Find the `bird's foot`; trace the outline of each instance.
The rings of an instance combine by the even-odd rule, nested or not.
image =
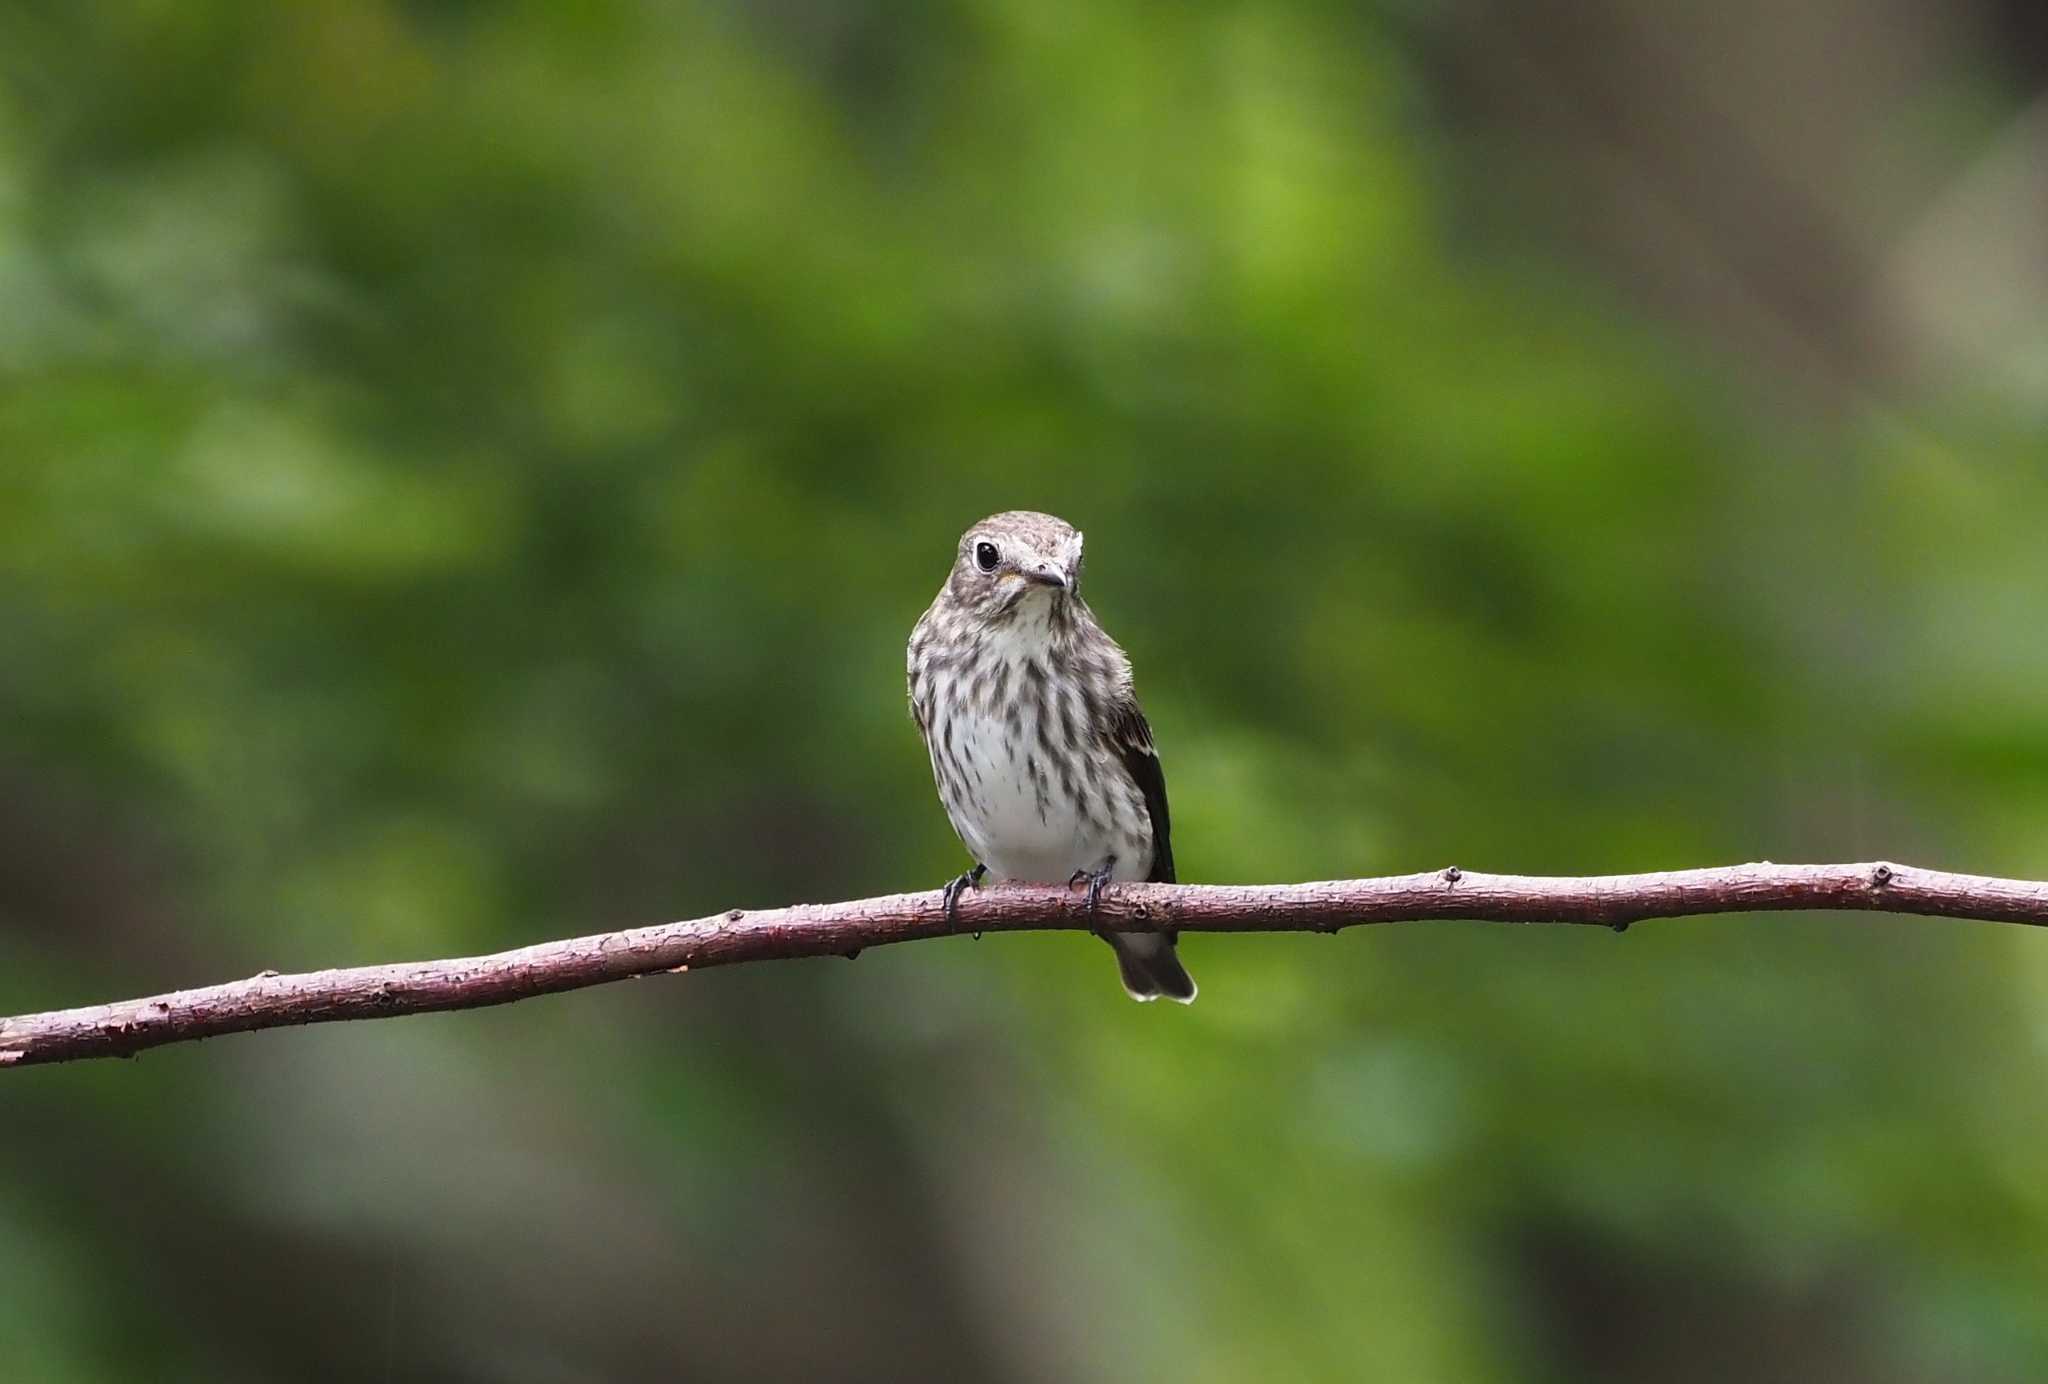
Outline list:
[[[972,870],[963,873],[946,884],[943,890],[944,915],[948,931],[953,930],[957,920],[957,907],[960,894],[965,890],[979,888],[981,879],[985,876],[988,867],[978,862]]]
[[[1117,858],[1112,856],[1106,859],[1101,867],[1094,871],[1076,870],[1067,883],[1069,889],[1085,880],[1088,886],[1087,902],[1091,929],[1100,932],[1097,924],[1101,894],[1105,886],[1111,881]]]

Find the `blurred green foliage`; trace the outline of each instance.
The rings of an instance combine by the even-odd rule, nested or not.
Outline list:
[[[1168,768],[1183,879],[1286,880],[1441,867],[1576,872],[1870,856],[2048,876],[2048,555],[2040,398],[1902,387],[1827,389],[1664,312],[1538,225],[1440,80],[1460,32],[1429,7],[1070,4],[181,4],[12,4],[0,13],[0,1013],[49,1008],[250,973],[469,951],[723,908],[934,886],[961,866],[902,703],[902,642],[967,522],[1002,507],[1052,509],[1088,530],[1093,604],[1132,653]],[[1456,925],[1184,943],[1205,992],[1187,1013],[1128,1005],[1092,941],[1011,936],[653,981],[480,1013],[254,1037],[0,1078],[0,1374],[16,1379],[698,1378],[2020,1380],[2048,1374],[2045,939],[1990,925],[1790,916],[1652,925],[1627,935]]]

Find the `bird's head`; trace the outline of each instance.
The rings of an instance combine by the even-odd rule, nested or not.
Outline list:
[[[961,538],[947,589],[953,601],[987,619],[1006,618],[1028,602],[1041,603],[1050,610],[1063,610],[1079,593],[1083,561],[1083,535],[1058,517],[1030,511],[1011,511],[993,515],[972,526]]]

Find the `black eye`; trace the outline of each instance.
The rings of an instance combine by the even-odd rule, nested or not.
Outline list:
[[[975,550],[975,561],[979,569],[984,572],[993,572],[998,565],[1000,556],[996,545],[990,542],[982,541],[977,544]]]

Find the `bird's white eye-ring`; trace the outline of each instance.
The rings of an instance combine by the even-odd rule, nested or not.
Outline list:
[[[978,568],[984,573],[993,572],[999,564],[1000,555],[996,545],[987,541],[980,541],[975,548],[975,561]]]

